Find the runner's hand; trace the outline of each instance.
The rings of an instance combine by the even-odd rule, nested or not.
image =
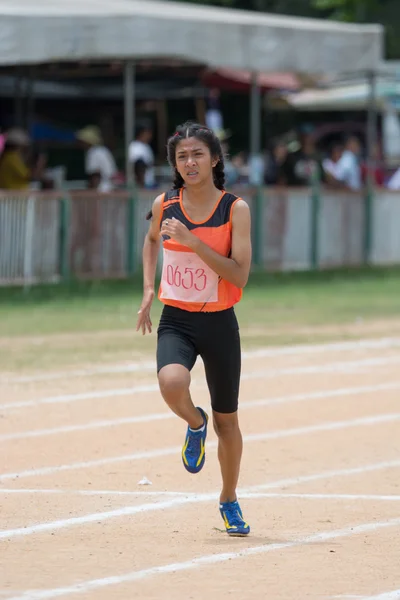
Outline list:
[[[148,290],[144,292],[142,303],[140,308],[138,312],[138,318],[137,322],[136,331],[142,330],[142,334],[145,335],[147,332],[150,333],[152,332],[152,323],[150,315],[150,312],[155,293],[154,290]]]
[[[191,243],[195,237],[188,229],[184,224],[175,218],[170,219],[163,220],[162,227],[160,233],[161,236],[168,236],[173,239],[177,242],[190,248]]]

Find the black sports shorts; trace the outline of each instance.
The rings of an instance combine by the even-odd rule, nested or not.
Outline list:
[[[235,313],[233,308],[216,312],[191,312],[165,305],[161,317],[158,329],[157,362],[157,372],[167,365],[174,364],[182,365],[191,371],[199,354],[203,360],[208,387],[210,392],[212,409],[220,413],[232,413],[237,412],[240,381],[241,361],[241,352],[239,328]]]

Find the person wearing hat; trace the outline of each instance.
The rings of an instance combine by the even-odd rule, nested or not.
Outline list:
[[[88,179],[88,187],[104,193],[112,191],[113,187],[113,179],[117,173],[117,167],[113,156],[110,151],[104,144],[102,136],[99,128],[95,126],[87,126],[76,133],[76,138],[81,144],[86,151],[85,162],[85,172]]]
[[[46,163],[46,159],[44,155],[39,155],[34,168],[29,168],[27,157],[30,144],[30,139],[27,133],[21,129],[16,128],[9,130],[6,134],[5,143],[3,151],[0,157],[0,189],[9,190],[24,190],[29,189],[30,182],[41,179]]]
[[[229,150],[229,140],[231,137],[231,132],[232,131],[228,130],[221,129],[215,132],[217,138],[219,139],[224,157],[224,161],[226,184],[229,186],[238,183],[240,175],[239,170],[239,166],[242,166],[242,159],[238,156],[233,159],[230,157]]]

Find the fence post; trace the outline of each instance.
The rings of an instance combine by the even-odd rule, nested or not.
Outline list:
[[[63,196],[60,200],[60,230],[59,245],[60,267],[60,274],[63,281],[69,279],[70,273],[70,255],[69,251],[70,217],[70,198]]]
[[[372,244],[372,229],[374,190],[374,170],[376,165],[376,161],[374,155],[374,148],[376,144],[378,135],[378,121],[377,98],[377,72],[371,71],[367,74],[369,83],[369,96],[368,109],[367,132],[367,186],[365,198],[364,223],[364,264],[367,265],[371,262]]]
[[[320,194],[321,190],[320,185],[320,175],[319,170],[317,167],[311,178],[311,229],[310,252],[310,265],[312,270],[317,270],[319,267],[319,225],[320,203]]]
[[[369,265],[371,261],[372,245],[373,241],[372,236],[373,204],[374,198],[374,190],[372,185],[368,185],[366,191],[364,205],[364,225],[363,256],[365,265]]]
[[[34,257],[35,227],[36,197],[33,195],[28,197],[26,210],[25,233],[24,262],[23,272],[24,286],[24,292],[29,290],[34,279]]]
[[[253,201],[254,203],[254,208],[252,221],[253,239],[253,262],[258,267],[262,266],[263,260],[263,245],[265,240],[264,223],[264,198],[262,186],[257,186]]]
[[[127,261],[126,268],[128,277],[131,277],[134,273],[136,269],[136,217],[136,204],[138,200],[135,186],[130,186],[129,191],[127,210]]]

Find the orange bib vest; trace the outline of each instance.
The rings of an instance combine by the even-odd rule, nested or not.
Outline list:
[[[178,243],[164,235],[163,244],[163,266],[161,282],[158,297],[164,304],[176,307],[191,312],[215,312],[227,309],[239,302],[242,296],[242,290],[220,277],[205,264],[200,257],[189,248]],[[160,229],[164,220],[174,218],[180,221],[195,235],[216,252],[226,257],[230,257],[232,242],[232,214],[234,205],[240,198],[227,192],[222,192],[220,197],[210,215],[203,222],[195,222],[191,220],[185,211],[182,200],[183,188],[179,190],[173,190],[164,194],[160,219]]]

